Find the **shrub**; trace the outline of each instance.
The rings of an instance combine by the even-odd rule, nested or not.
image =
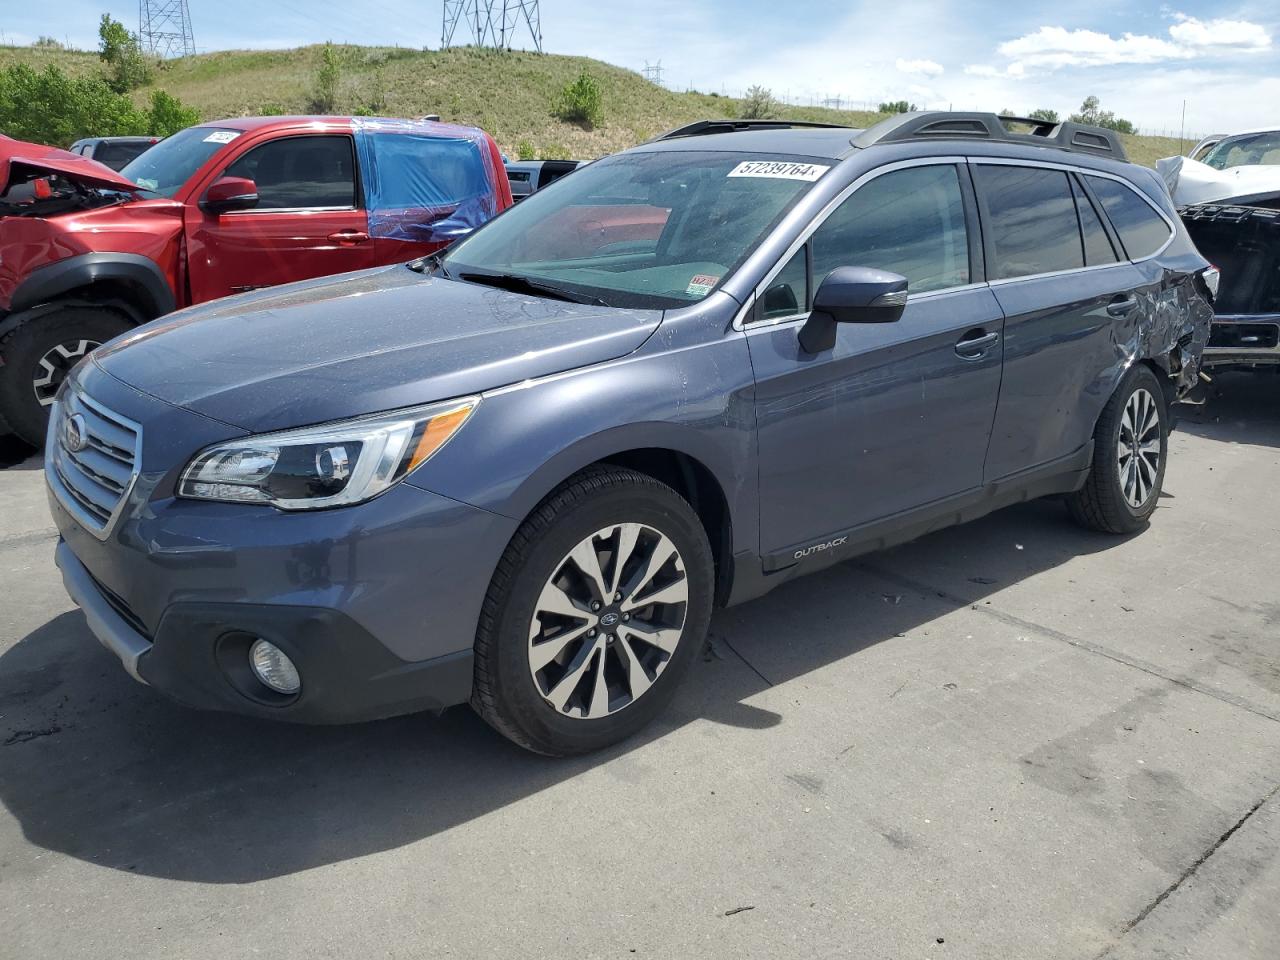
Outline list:
[[[527,140],[522,140],[517,144],[516,149],[517,159],[523,161],[533,160],[537,158],[537,153],[535,148],[531,142]]]
[[[0,128],[13,137],[38,143],[65,146],[82,137],[122,135],[167,135],[199,121],[198,113],[163,91],[152,92],[149,110],[138,110],[128,97],[114,92],[104,77],[92,75],[71,78],[52,63],[39,73],[23,63],[0,69]]]
[[[568,122],[579,124],[588,129],[599,125],[603,118],[601,86],[596,79],[583,68],[578,77],[564,87],[552,105],[552,115]]]
[[[200,122],[201,118],[197,110],[187,106],[163,90],[154,90],[151,94],[148,115],[148,135],[165,137]]]
[[[878,105],[878,112],[886,114],[898,114],[919,111],[918,105],[903,100],[881,103]]]
[[[1054,123],[1058,123],[1060,118],[1058,113],[1054,110],[1045,108],[1039,108],[1028,114],[1029,118]]]
[[[123,24],[115,20],[108,14],[103,14],[99,28],[99,57],[107,66],[107,83],[111,90],[119,94],[126,93],[149,82],[151,78],[151,67],[141,50],[137,36],[130,33]]]
[[[776,118],[779,106],[769,89],[754,84],[749,88],[740,108],[739,115],[740,119],[769,119]]]

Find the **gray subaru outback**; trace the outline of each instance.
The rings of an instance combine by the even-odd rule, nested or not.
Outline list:
[[[590,165],[524,201],[436,258],[238,296],[171,315],[101,347],[63,385],[50,426],[46,472],[64,582],[96,635],[137,679],[190,706],[305,722],[355,721],[469,702],[498,731],[531,750],[558,755],[595,749],[631,734],[661,712],[701,648],[713,607],[747,602],[795,576],[1030,498],[1059,494],[1081,524],[1120,535],[1143,528],[1156,506],[1165,472],[1170,404],[1195,383],[1211,316],[1212,272],[1189,240],[1155,174],[1125,162],[1121,143],[1108,131],[975,114],[905,114],[864,131],[780,122],[703,121]]]

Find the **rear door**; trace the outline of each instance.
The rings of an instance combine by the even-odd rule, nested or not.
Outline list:
[[[374,266],[367,216],[359,195],[353,141],[349,134],[330,133],[280,137],[252,146],[232,159],[219,176],[247,177],[256,183],[260,202],[252,209],[217,214],[192,205],[187,212],[188,258],[193,302],[201,302],[233,293]]]
[[[766,285],[746,330],[757,386],[762,551],[770,568],[793,563],[797,552],[860,527],[979,488],[1000,382],[1002,317],[992,293],[982,284],[977,220],[963,163],[929,161],[874,172],[824,221]],[[870,266],[896,272],[909,279],[909,299],[902,318],[895,323],[839,324],[834,349],[814,355],[801,350],[797,337],[818,283],[836,266]]]
[[[986,258],[991,288],[1005,314],[1003,381],[984,473],[987,483],[1082,454],[1092,435],[1095,421],[1129,359],[1117,344],[1128,342],[1141,308],[1137,293],[1144,283],[1143,274],[1124,257],[1076,174],[1065,166],[983,159],[971,161],[983,221]]]

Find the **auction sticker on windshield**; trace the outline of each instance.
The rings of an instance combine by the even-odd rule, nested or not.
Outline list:
[[[775,161],[744,161],[728,173],[727,177],[751,177],[815,181],[831,167],[825,165],[806,163]]]
[[[204,142],[224,144],[230,143],[240,135],[239,131],[220,130],[212,133],[204,138]]]

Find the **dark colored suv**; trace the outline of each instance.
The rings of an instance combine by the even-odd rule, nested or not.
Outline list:
[[[1194,383],[1212,312],[1204,269],[1155,174],[1127,163],[1110,133],[1066,124],[1016,134],[992,114],[909,114],[864,131],[771,123],[704,122],[580,169],[430,259],[226,299],[147,325],[97,350],[63,385],[50,426],[46,471],[64,581],[96,634],[133,675],[188,705],[307,722],[349,721],[470,702],[493,727],[529,749],[554,754],[591,750],[630,734],[660,712],[701,647],[713,606],[745,602],[802,573],[1030,498],[1059,493],[1081,523],[1118,534],[1141,529],[1156,506],[1164,476],[1169,404]]]

